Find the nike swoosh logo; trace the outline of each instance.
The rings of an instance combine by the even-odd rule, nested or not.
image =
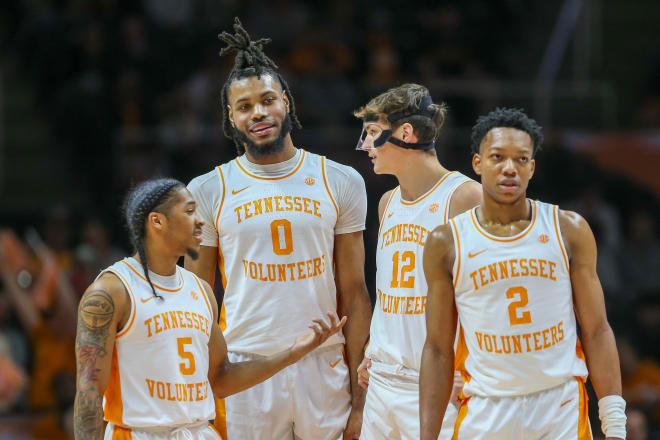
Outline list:
[[[473,258],[479,255],[487,250],[488,249],[482,249],[484,250],[474,253],[469,252],[468,255],[469,258]]]
[[[232,190],[232,194],[235,195],[241,192],[250,187],[250,185],[247,186],[239,190]]]
[[[573,398],[569,399],[561,404],[560,407],[563,407],[564,406],[573,400]]]
[[[332,366],[330,367],[334,369],[336,366],[341,360],[340,358],[339,360],[338,360],[333,364],[334,363],[329,363],[329,365]]]
[[[393,214],[393,212],[391,212],[388,214],[388,218],[390,218]]]
[[[146,298],[140,298],[140,301],[143,303],[145,303],[153,299],[155,297],[153,296]]]

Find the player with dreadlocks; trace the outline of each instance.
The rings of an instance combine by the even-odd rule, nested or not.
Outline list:
[[[191,194],[181,182],[173,179],[154,179],[137,186],[126,199],[125,214],[135,254],[116,263],[104,270],[84,294],[79,305],[76,352],[78,370],[74,417],[75,439],[128,438],[143,440],[159,440],[184,438],[219,439],[219,435],[208,422],[215,417],[213,394],[222,396],[238,392],[266,379],[285,367],[294,363],[341,329],[347,319],[337,320],[334,313],[327,313],[330,325],[319,319],[311,320],[310,330],[303,333],[284,350],[270,356],[243,363],[233,363],[228,360],[225,342],[216,322],[218,315],[217,303],[209,285],[175,263],[183,254],[196,259],[200,244],[202,222]],[[104,418],[108,423],[104,433]]]
[[[426,242],[423,265],[429,289],[426,313],[427,335],[422,355],[420,379],[421,440],[436,440],[450,393],[454,367],[460,371],[465,381],[453,439],[515,439],[591,439],[585,382],[589,372],[597,396],[602,427],[607,439],[625,439],[625,402],[621,397],[621,378],[614,336],[607,320],[602,290],[596,271],[596,243],[587,222],[578,214],[526,197],[526,190],[535,168],[535,155],[543,141],[542,129],[520,109],[499,108],[478,119],[472,131],[472,168],[481,178],[483,203],[455,217],[432,232]],[[454,338],[457,314],[460,324],[454,357]],[[579,338],[576,320],[581,325]]]
[[[371,309],[364,277],[364,247],[362,234],[366,217],[366,192],[363,179],[355,170],[294,146],[290,130],[300,127],[290,89],[274,63],[262,51],[268,39],[253,41],[237,19],[232,34],[223,32],[219,38],[228,45],[220,54],[236,51],[234,66],[222,90],[224,134],[236,144],[240,156],[192,180],[188,186],[198,202],[204,224],[199,259],[186,258],[185,266],[213,285],[216,271],[219,266],[224,292],[220,322],[232,361],[258,358],[284,349],[292,335],[299,333],[308,319],[323,310],[332,309],[349,318],[343,331],[335,335],[301,362],[281,372],[262,384],[218,402],[216,426],[231,439],[315,439],[359,438],[364,392],[357,384],[357,368],[361,361],[368,333]]]

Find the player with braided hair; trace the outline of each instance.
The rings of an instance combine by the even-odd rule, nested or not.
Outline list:
[[[206,282],[176,264],[181,255],[197,258],[201,237],[202,220],[196,210],[196,203],[183,183],[173,179],[154,179],[137,186],[128,196],[125,203],[125,214],[135,254],[114,264],[102,272],[84,294],[79,305],[76,352],[78,370],[74,417],[75,439],[119,439],[158,440],[186,438],[219,439],[218,433],[208,422],[215,418],[213,394],[223,396],[241,391],[268,378],[283,368],[296,362],[341,329],[347,318],[338,320],[334,312],[328,313],[329,325],[321,319],[310,320],[311,331],[302,332],[289,347],[273,355],[242,363],[233,363],[228,359],[225,341],[217,325],[218,307],[212,291]],[[103,419],[109,422],[104,432]]]
[[[290,130],[300,127],[290,89],[274,62],[264,54],[263,47],[270,39],[252,41],[237,18],[233,34],[223,32],[219,37],[227,45],[220,54],[236,51],[234,66],[222,89],[223,125],[225,135],[234,141],[240,156],[191,181],[188,187],[198,201],[200,213],[205,222],[199,259],[186,258],[185,266],[213,285],[216,269],[220,269],[224,293],[220,322],[232,360],[254,359],[282,350],[291,336],[299,333],[309,318],[322,310],[332,309],[348,317],[347,326],[301,362],[281,372],[262,384],[218,402],[216,426],[231,439],[317,439],[358,438],[362,421],[363,392],[357,384],[357,368],[362,358],[368,332],[371,310],[364,274],[364,246],[362,233],[366,218],[366,192],[363,179],[355,170],[294,146]]]

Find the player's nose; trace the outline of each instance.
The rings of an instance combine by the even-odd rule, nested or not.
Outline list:
[[[509,158],[504,161],[503,168],[503,172],[507,174],[511,174],[515,175],[517,172],[514,161],[513,159]]]

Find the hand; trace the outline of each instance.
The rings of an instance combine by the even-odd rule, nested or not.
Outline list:
[[[461,373],[457,371],[454,371],[454,380],[449,402],[454,405],[458,408],[461,404],[460,395],[464,382]]]
[[[366,390],[368,388],[370,375],[368,370],[371,366],[371,358],[364,357],[357,369],[358,379],[358,383],[362,388]]]
[[[359,439],[363,419],[361,410],[352,409],[347,422],[343,435],[343,440],[350,440]]]
[[[319,346],[324,342],[332,335],[338,332],[345,325],[347,318],[345,316],[338,322],[333,313],[327,311],[326,314],[330,320],[330,326],[326,325],[324,321],[320,319],[316,319],[312,320],[313,324],[307,326],[313,330],[298,337],[291,348],[291,354],[294,363]]]

